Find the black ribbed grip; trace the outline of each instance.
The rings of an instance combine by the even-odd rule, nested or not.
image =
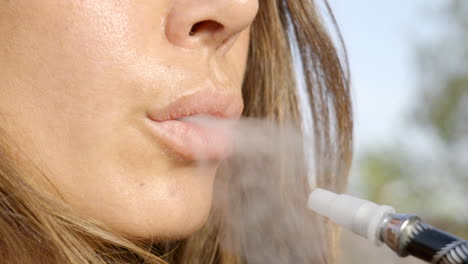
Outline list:
[[[451,264],[468,264],[468,242],[443,231],[439,230],[421,222],[419,222],[409,235],[409,240],[406,246],[406,251],[411,255],[430,263]]]

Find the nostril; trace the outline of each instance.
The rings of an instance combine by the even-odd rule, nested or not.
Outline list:
[[[206,31],[204,32],[213,33],[220,31],[225,27],[223,25],[215,21],[211,20],[204,20],[206,21],[201,21],[194,24],[191,29],[189,33],[190,36],[194,36],[196,33]]]

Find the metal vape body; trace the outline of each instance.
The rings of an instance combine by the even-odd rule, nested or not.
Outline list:
[[[383,220],[380,229],[380,240],[388,246],[400,256],[403,257],[410,255],[416,257],[429,263],[440,264],[468,264],[468,242],[462,239],[437,229],[423,222],[418,216],[403,214],[388,214]]]
[[[315,188],[311,193],[308,200],[308,208],[323,216],[327,217],[339,225],[348,229],[355,234],[366,238],[377,246],[385,244],[402,257],[411,255],[429,263],[440,264],[468,264],[468,242],[424,223],[420,218],[414,215],[400,214],[395,213],[395,208],[385,205],[379,205],[372,202],[345,194],[338,194],[319,188]]]

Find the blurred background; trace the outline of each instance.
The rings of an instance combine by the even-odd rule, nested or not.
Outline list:
[[[398,212],[417,214],[428,223],[468,240],[468,0],[396,0],[392,1],[346,0],[329,0],[342,33],[348,52],[352,77],[353,98],[355,117],[355,158],[349,185],[349,193],[380,203],[394,206]],[[344,231],[342,240],[344,252],[341,260],[342,264],[365,263],[422,263],[414,258],[400,259],[385,247],[375,248],[368,242]]]

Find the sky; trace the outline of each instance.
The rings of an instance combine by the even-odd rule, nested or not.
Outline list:
[[[391,1],[375,0],[329,0],[341,30],[349,56],[351,72],[353,104],[355,117],[355,150],[358,154],[366,149],[381,145],[391,144],[397,137],[401,137],[405,130],[404,119],[411,106],[412,100],[419,88],[417,80],[418,75],[415,53],[417,43],[435,27],[429,18],[428,12],[439,5],[442,0],[395,0]]]
[[[418,82],[419,74],[417,66],[415,53],[417,44],[426,39],[437,35],[438,28],[435,20],[430,19],[445,0],[395,0],[391,1],[375,0],[329,0],[343,35],[349,56],[352,81],[352,90],[355,125],[355,157],[359,157],[364,152],[381,148],[407,136],[411,140],[415,140],[414,136],[408,135],[407,117],[419,89],[424,89]],[[346,254],[342,262],[347,263],[353,254],[357,255],[356,264],[365,259],[377,260],[381,264],[392,263],[420,263],[411,259],[399,259],[389,250],[382,247],[377,249],[368,243],[349,235],[345,239],[344,250],[351,253]],[[359,163],[354,162],[355,170],[351,178],[349,193],[360,195],[353,183],[359,182]]]

